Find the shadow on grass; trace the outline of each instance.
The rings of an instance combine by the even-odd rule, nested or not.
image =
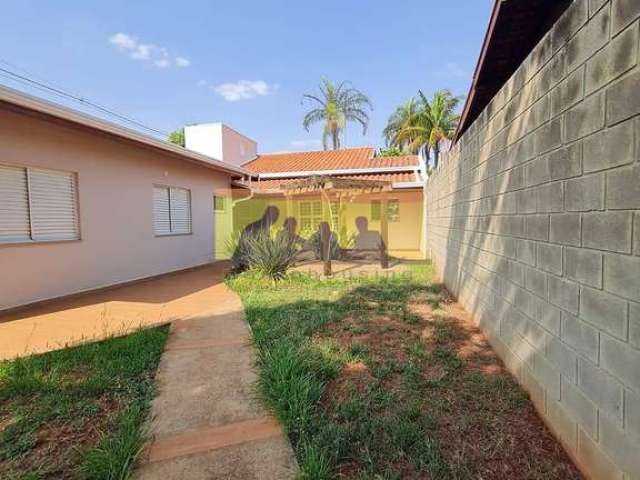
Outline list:
[[[452,303],[441,286],[429,283],[430,271],[427,267],[408,277],[319,280],[296,274],[274,285],[248,273],[227,281],[242,296],[258,356],[259,396],[284,425],[296,452],[304,478],[456,479],[461,478],[579,478],[570,462],[535,413],[527,397],[500,362],[478,330],[451,315]]]

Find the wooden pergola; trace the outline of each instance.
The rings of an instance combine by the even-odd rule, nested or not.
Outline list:
[[[379,180],[345,178],[326,176],[314,176],[282,184],[280,188],[287,200],[298,195],[320,194],[322,201],[326,203],[326,207],[331,216],[331,200],[330,195],[338,199],[341,205],[345,198],[351,200],[359,195],[377,193],[381,194],[380,234],[381,238],[380,247],[380,258],[381,268],[387,269],[389,265],[388,256],[388,228],[387,209],[388,201],[387,194],[392,188],[391,182]],[[332,274],[331,259],[331,240],[330,233],[321,228],[320,233],[321,249],[321,259],[324,263],[324,274],[328,276]]]

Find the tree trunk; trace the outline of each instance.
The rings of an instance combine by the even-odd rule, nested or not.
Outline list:
[[[333,147],[333,149],[336,150],[340,148],[339,133],[337,130],[332,133]]]
[[[439,147],[440,146],[436,145],[433,147],[434,159],[434,168],[435,170],[438,166],[440,151],[439,152]]]

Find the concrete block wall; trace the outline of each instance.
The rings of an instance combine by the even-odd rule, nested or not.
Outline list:
[[[539,411],[582,469],[593,479],[640,480],[640,0],[575,0],[451,151],[443,157],[439,168],[427,182],[427,248],[443,281],[475,317],[510,370],[528,390]]]

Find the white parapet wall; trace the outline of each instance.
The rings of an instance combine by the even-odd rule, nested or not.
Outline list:
[[[185,147],[189,149],[225,162],[234,165],[239,166],[254,158],[257,153],[257,143],[253,140],[222,123],[208,123],[189,125],[185,126]]]

